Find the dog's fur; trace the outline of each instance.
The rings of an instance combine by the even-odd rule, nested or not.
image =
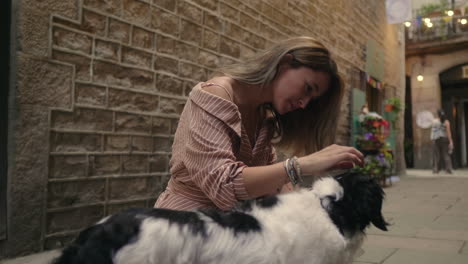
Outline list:
[[[365,176],[351,173],[333,178],[323,178],[314,183],[312,190],[303,189],[297,192],[250,201],[235,210],[224,212],[214,210],[176,211],[164,209],[133,209],[105,218],[95,225],[81,232],[78,237],[62,254],[54,263],[59,264],[86,264],[91,263],[108,264],[112,263],[125,264],[146,264],[165,263],[170,264],[187,263],[204,264],[233,263],[254,264],[289,263],[315,263],[325,264],[350,263],[354,255],[361,245],[364,238],[364,230],[371,223],[385,231],[387,224],[381,214],[382,203],[384,194],[380,186],[373,180]]]

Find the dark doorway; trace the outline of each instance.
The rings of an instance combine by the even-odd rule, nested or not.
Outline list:
[[[0,9],[1,27],[2,39],[0,43],[0,68],[0,116],[1,120],[0,135],[0,240],[6,239],[7,221],[7,148],[8,126],[8,103],[10,72],[10,37],[11,15],[11,0],[2,1],[3,8]]]
[[[465,64],[455,66],[443,72],[439,75],[441,85],[442,107],[445,112],[450,123],[453,141],[454,141],[454,150],[452,156],[452,164],[455,169],[460,168],[468,167],[468,153],[467,148],[468,136],[467,125],[468,111],[467,107],[468,99],[468,80],[467,71],[468,63],[463,63]]]
[[[404,151],[406,166],[408,168],[414,168],[414,146],[413,142],[412,109],[411,85],[411,80],[409,76],[406,76],[405,98],[404,117],[404,129],[405,133],[404,138]]]

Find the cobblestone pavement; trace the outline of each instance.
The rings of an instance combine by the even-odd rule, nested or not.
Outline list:
[[[423,263],[428,264],[468,264],[468,170],[458,170],[452,175],[444,174],[434,175],[428,170],[408,170],[407,175],[400,177],[400,181],[396,182],[391,186],[385,188],[386,198],[383,209],[384,215],[391,224],[389,232],[383,232],[375,228],[369,230],[367,239],[363,247],[363,253],[356,260],[355,264],[361,263],[404,264],[408,263],[415,264]]]
[[[385,188],[386,198],[384,205],[384,215],[391,224],[389,232],[383,232],[374,228],[370,229],[361,254],[353,264],[373,263],[386,264],[464,264],[468,263],[468,170],[457,170],[453,175],[441,174],[434,176],[430,171],[420,170],[408,170],[407,175],[399,177],[399,181],[394,182],[391,186]],[[49,263],[52,258],[57,255],[57,251],[51,251],[10,260],[0,261],[3,264],[42,264]]]

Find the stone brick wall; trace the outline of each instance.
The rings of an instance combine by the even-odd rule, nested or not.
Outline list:
[[[9,170],[8,240],[0,243],[0,258],[64,246],[82,228],[109,214],[127,207],[151,207],[168,178],[168,165],[173,137],[178,118],[190,90],[197,82],[206,80],[217,66],[247,57],[279,40],[290,36],[305,35],[316,37],[327,45],[334,53],[349,90],[358,70],[365,70],[365,45],[370,38],[376,40],[385,50],[386,76],[384,81],[396,88],[401,96],[403,89],[403,45],[398,39],[399,27],[386,25],[384,0],[372,1],[267,0],[261,1],[217,0],[49,0],[42,1],[21,0],[14,3],[15,51],[15,85],[11,89],[10,121],[13,132],[9,149]],[[347,95],[342,106],[338,143],[347,144],[349,139],[349,99]]]

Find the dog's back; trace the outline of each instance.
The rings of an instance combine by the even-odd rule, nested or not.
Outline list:
[[[372,223],[385,231],[386,225],[381,214],[383,191],[375,181],[364,176],[352,173],[334,178],[327,178],[316,182],[312,191],[303,190],[299,192],[265,198],[244,203],[240,208],[226,212],[213,210],[203,211],[176,211],[164,209],[134,209],[125,211],[104,219],[97,224],[81,232],[76,240],[63,253],[53,264],[79,264],[98,263],[103,264],[120,263],[271,263],[344,263],[349,260],[360,245],[366,227]]]

